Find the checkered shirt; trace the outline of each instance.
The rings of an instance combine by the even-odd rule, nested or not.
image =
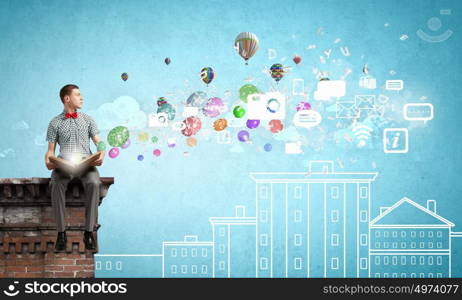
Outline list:
[[[67,159],[72,155],[75,154],[81,155],[82,158],[92,154],[90,147],[90,138],[100,133],[95,122],[92,117],[84,113],[78,112],[78,116],[76,119],[72,118],[65,119],[66,112],[64,110],[62,113],[53,118],[50,122],[48,127],[46,141],[53,143],[58,143],[60,147],[59,157]]]

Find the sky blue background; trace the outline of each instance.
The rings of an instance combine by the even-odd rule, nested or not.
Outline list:
[[[437,212],[457,225],[454,231],[462,231],[461,178],[461,89],[461,1],[324,1],[6,1],[0,2],[0,154],[0,177],[47,177],[50,173],[44,166],[44,134],[51,118],[63,111],[58,95],[59,89],[68,82],[80,85],[85,101],[82,111],[88,112],[123,95],[135,97],[143,111],[152,113],[154,100],[163,95],[179,106],[193,91],[200,90],[225,99],[230,105],[238,99],[238,90],[248,77],[254,77],[253,83],[265,92],[276,85],[261,71],[277,61],[293,67],[276,88],[289,93],[292,78],[303,78],[311,100],[317,82],[311,67],[320,67],[338,79],[346,66],[351,68],[346,97],[354,95],[363,65],[368,62],[372,75],[378,79],[379,91],[398,103],[418,102],[423,95],[435,106],[435,118],[426,124],[398,121],[398,125],[410,128],[409,154],[383,154],[380,131],[376,133],[374,147],[360,149],[326,144],[320,152],[304,146],[304,155],[285,155],[283,141],[276,141],[263,127],[251,132],[253,144],[242,144],[243,153],[229,152],[232,145],[221,145],[198,138],[198,147],[190,148],[185,145],[185,139],[178,135],[176,148],[167,148],[165,138],[158,146],[136,142],[136,131],[132,132],[132,145],[115,159],[107,158],[100,170],[101,176],[115,177],[115,182],[100,208],[99,253],[160,253],[162,240],[181,240],[185,234],[198,234],[200,240],[211,240],[208,216],[232,216],[234,205],[247,205],[249,215],[255,215],[255,185],[247,173],[255,171],[306,172],[309,159],[343,161],[344,171],[380,172],[372,190],[372,218],[378,214],[379,206],[389,206],[405,196],[423,205],[427,199],[437,199]],[[233,48],[234,38],[242,31],[255,32],[260,40],[260,49],[247,67]],[[417,38],[416,31],[420,28],[430,33],[425,23],[433,16],[442,18],[443,26],[438,34],[449,28],[455,33],[443,43],[427,43]],[[215,80],[208,88],[200,81],[198,73],[204,66],[213,66],[216,74]],[[402,79],[406,83],[404,91],[391,93],[380,88],[387,79]],[[328,48],[333,48],[332,57],[341,59],[341,63],[320,64],[319,57]],[[342,57],[338,46],[348,46],[352,57]],[[303,57],[302,63],[295,67],[291,59],[296,52]],[[304,98],[291,96],[289,110],[294,112],[294,105]],[[265,153],[261,148],[267,142],[273,143],[273,152]],[[439,16],[439,9],[452,9],[452,16]],[[277,50],[277,58],[269,60],[268,48]],[[154,148],[162,149],[162,155],[156,159],[151,153]],[[119,78],[123,71],[130,75],[125,83]],[[167,67],[163,61],[167,55],[173,62]],[[145,155],[144,162],[136,161],[137,154]],[[316,49],[306,50],[309,44],[317,44]],[[407,40],[399,40],[402,34],[409,35]],[[189,158],[183,155],[184,150],[190,152]],[[29,126],[18,126],[24,120]],[[148,129],[151,136],[156,130]],[[453,267],[462,268],[460,262]],[[333,44],[338,37],[341,43]]]

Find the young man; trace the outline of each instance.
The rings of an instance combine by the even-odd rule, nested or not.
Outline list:
[[[55,154],[56,143],[60,144],[60,152],[59,157],[70,160],[76,156],[83,158],[92,154],[90,148],[89,139],[91,138],[96,145],[100,144],[101,140],[99,136],[99,131],[95,122],[91,117],[86,114],[76,111],[83,106],[83,99],[78,86],[70,84],[63,87],[60,91],[60,97],[64,107],[63,112],[52,119],[49,124],[47,132],[48,150],[45,156],[46,167],[52,171],[50,184],[52,205],[58,232],[55,248],[59,251],[65,249],[67,241],[65,227],[65,195],[68,184],[72,177],[58,169],[57,166],[52,163],[49,158]],[[84,241],[86,249],[93,250],[97,248],[96,241],[93,235],[94,227],[97,220],[98,206],[100,194],[100,178],[98,170],[95,166],[101,166],[106,152],[102,151],[100,156],[86,172],[78,176],[84,186],[86,198],[86,208],[85,213],[86,219],[85,226]]]

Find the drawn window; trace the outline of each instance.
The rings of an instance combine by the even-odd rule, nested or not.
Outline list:
[[[367,220],[368,216],[367,218],[368,212],[365,210],[361,210],[360,215],[360,221],[363,222],[367,222]]]
[[[336,186],[335,186],[331,188],[331,198],[334,199],[338,199],[339,195],[339,188]]]
[[[416,257],[415,256],[411,256],[411,265],[415,265],[416,263]]]
[[[428,242],[428,248],[433,248],[433,242]]]
[[[295,234],[294,237],[294,245],[297,246],[301,246],[302,244],[302,235],[300,234]]]
[[[375,259],[375,263],[376,265],[380,265],[380,256],[376,256]]]
[[[406,256],[402,255],[404,256],[401,256],[401,265],[406,265],[407,264],[406,260]]]
[[[205,248],[203,248],[202,251],[202,257],[207,257],[208,253],[207,249]]]
[[[260,259],[260,269],[263,270],[267,270],[268,266],[268,262],[267,258],[263,257],[261,258]]]
[[[392,248],[395,249],[397,248],[397,242],[393,242],[392,244]]]
[[[388,237],[387,238],[389,237],[389,232],[387,231],[384,232],[384,237]]]
[[[367,238],[367,234],[361,234],[360,237],[360,245],[363,246],[367,246],[368,239]]]
[[[182,248],[181,251],[181,255],[182,257],[186,257],[187,255],[187,249],[186,248]]]
[[[268,235],[266,234],[261,234],[260,237],[260,246],[267,246],[268,244]]]
[[[411,278],[416,278],[416,273],[411,273]]]
[[[386,265],[390,264],[389,263],[389,257],[387,256],[385,256],[383,260],[383,264]]]
[[[116,264],[116,269],[118,270],[122,270],[122,262],[121,261],[117,261]]]
[[[361,258],[360,261],[360,268],[364,270],[367,269],[368,265],[367,267],[367,263],[368,259],[366,258]]]
[[[424,242],[420,242],[419,248],[420,247],[421,248],[425,248],[425,246]]]
[[[177,255],[177,249],[176,248],[172,248],[171,251],[171,257],[176,257]]]
[[[298,257],[296,258],[294,258],[294,269],[298,270],[302,269],[302,258]]]
[[[197,255],[197,249],[195,248],[194,247],[191,251],[191,255],[192,257],[196,257]]]
[[[406,273],[401,273],[401,278],[406,278]]]
[[[441,242],[437,242],[437,248],[441,248],[440,249],[442,248],[442,243]]]
[[[177,266],[175,265],[171,265],[171,270],[170,270],[172,274],[176,274],[177,272]]]
[[[96,270],[101,270],[101,261],[97,261],[95,265]]]
[[[219,250],[220,254],[224,254],[225,252],[225,245],[224,244],[220,244],[219,246]]]
[[[442,273],[437,273],[437,278],[442,278]]]
[[[401,236],[402,238],[406,237],[406,231],[401,231]]]
[[[226,233],[226,231],[225,227],[220,227],[219,230],[219,236],[224,237]]]
[[[420,237],[424,237],[425,234],[424,231],[420,231]]]
[[[404,249],[406,248],[406,242],[401,242],[401,248]]]
[[[112,262],[111,261],[107,261],[106,264],[106,268],[104,269],[108,270],[112,270]]]
[[[295,210],[294,213],[294,222],[298,222],[297,223],[301,222],[302,218],[302,211],[300,210]]]
[[[197,265],[192,265],[191,267],[191,271],[193,274],[197,274]]]
[[[392,259],[392,263],[393,265],[397,265],[397,260],[398,262],[397,256],[393,256]]]
[[[386,250],[389,246],[389,243],[388,242],[384,242],[384,247]]]
[[[396,238],[397,236],[397,231],[393,231],[392,233],[392,237]]]
[[[267,199],[268,197],[268,187],[266,186],[261,186],[260,189],[260,198],[263,199]]]
[[[433,237],[433,231],[429,231],[428,233],[428,237]]]
[[[187,273],[187,265],[182,265],[181,267],[181,271],[183,274]]]
[[[301,186],[298,186],[294,188],[294,198],[297,199],[301,199],[302,197],[302,190]]]
[[[375,278],[380,278],[380,273],[375,273]]]
[[[339,235],[337,234],[332,234],[331,237],[331,246],[338,246],[339,244]]]
[[[437,237],[442,237],[442,231],[438,231],[437,233]]]
[[[419,261],[420,265],[424,265],[425,263],[425,259],[422,255],[419,259]]]
[[[360,190],[360,197],[363,198],[367,198],[368,196],[368,188],[366,187],[361,187]]]
[[[416,248],[416,243],[415,242],[411,242],[411,248]]]
[[[380,247],[380,242],[375,242],[375,248],[379,249]]]
[[[267,222],[268,212],[267,210],[260,210],[260,221],[261,223],[265,223]]]
[[[207,265],[202,265],[202,266],[201,270],[202,274],[206,274],[207,272]]]
[[[225,269],[225,262],[224,261],[220,261],[219,265],[219,269],[222,271],[226,270]]]
[[[411,231],[411,237],[416,237],[416,232],[415,231]]]
[[[335,270],[339,269],[338,268],[338,257],[334,257],[332,258],[331,259],[331,268]]]
[[[437,256],[437,265],[442,265],[442,257],[441,256]]]
[[[378,231],[375,231],[375,237],[380,237],[380,231],[376,230]]]
[[[433,265],[433,256],[429,256],[428,259],[428,265]]]
[[[338,222],[338,217],[339,213],[338,210],[332,210],[331,213],[331,222]]]

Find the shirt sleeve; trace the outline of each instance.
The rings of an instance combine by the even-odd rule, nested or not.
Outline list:
[[[56,122],[50,121],[47,131],[46,141],[53,143],[56,143],[58,138],[58,132],[56,124]]]
[[[99,134],[100,132],[98,128],[96,123],[92,117],[89,117],[89,123],[90,121],[89,130],[89,134],[91,138]]]

